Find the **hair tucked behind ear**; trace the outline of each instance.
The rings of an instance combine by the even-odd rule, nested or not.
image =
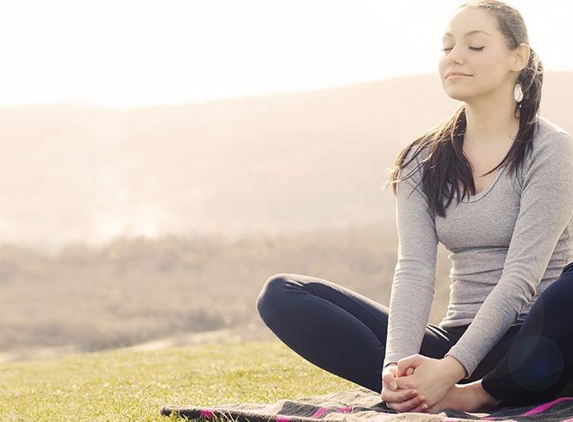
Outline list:
[[[463,143],[466,126],[465,106],[461,104],[447,120],[408,145],[400,152],[391,171],[390,179],[384,187],[391,185],[396,196],[398,182],[410,177],[414,172],[401,179],[401,169],[417,158],[422,151],[426,151],[426,158],[419,162],[422,169],[422,189],[427,198],[431,215],[445,217],[445,212],[455,195],[459,203],[466,195],[475,195],[475,187],[470,163],[463,153]],[[524,96],[522,101],[516,104],[515,115],[519,120],[519,128],[513,144],[504,160],[486,174],[490,174],[506,164],[515,174],[523,163],[526,154],[531,151],[533,138],[538,125],[538,116],[543,80],[543,66],[536,53],[531,48],[529,62],[519,75],[517,82],[521,84]],[[522,43],[529,44],[527,31],[523,18],[516,9],[500,1],[476,0],[461,5],[460,8],[477,8],[485,10],[494,17],[511,50],[515,49]],[[404,162],[406,157],[413,150],[410,160]]]

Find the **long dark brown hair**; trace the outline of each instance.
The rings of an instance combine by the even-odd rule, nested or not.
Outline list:
[[[449,118],[405,147],[398,156],[391,171],[390,179],[383,188],[391,184],[395,196],[397,192],[397,183],[411,176],[414,172],[399,180],[400,171],[417,157],[423,150],[427,150],[428,156],[419,163],[422,170],[422,189],[427,198],[431,215],[443,217],[455,194],[458,202],[466,195],[475,195],[475,187],[470,164],[463,152],[463,143],[466,126],[465,106],[461,104]],[[528,65],[520,72],[517,82],[521,84],[523,93],[523,100],[516,104],[514,114],[519,120],[519,128],[514,141],[507,155],[495,168],[484,174],[489,174],[506,164],[515,173],[522,164],[527,153],[531,151],[533,138],[538,126],[538,112],[540,104],[543,79],[543,66],[536,53],[531,48]],[[514,51],[521,43],[529,44],[527,29],[520,13],[512,7],[500,1],[484,0],[477,0],[462,4],[460,8],[472,7],[485,10],[495,18],[509,48]],[[404,164],[405,158],[414,147],[415,149],[411,159]],[[461,193],[459,185],[460,181],[464,189]],[[444,204],[446,197],[448,201]]]

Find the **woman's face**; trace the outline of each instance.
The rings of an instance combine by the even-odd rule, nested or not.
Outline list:
[[[513,89],[517,76],[517,72],[513,71],[515,59],[513,53],[507,46],[505,38],[498,28],[495,18],[483,10],[475,8],[465,8],[456,14],[447,28],[443,38],[443,47],[444,51],[439,62],[439,71],[443,87],[448,96],[454,99],[467,102],[481,98],[496,98],[501,93],[505,92],[509,95],[513,95]]]

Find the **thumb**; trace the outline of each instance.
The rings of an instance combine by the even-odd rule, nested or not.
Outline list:
[[[392,373],[386,373],[383,378],[384,383],[386,383],[390,389],[394,390],[398,387],[395,377]]]
[[[403,360],[398,361],[397,366],[397,375],[400,376],[408,375],[407,373],[407,369],[411,367],[414,370],[420,364],[420,360],[417,355],[415,355],[410,357],[402,359]]]
[[[398,387],[398,385],[396,381],[394,376],[392,376],[392,378],[389,384],[390,388],[394,390],[396,390]]]

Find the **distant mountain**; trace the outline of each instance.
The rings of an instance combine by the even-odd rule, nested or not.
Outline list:
[[[121,234],[144,234],[152,236],[168,232],[182,234],[213,232],[234,237],[260,231],[282,232],[331,225],[348,225],[370,221],[386,221],[392,225],[394,217],[394,199],[390,191],[381,188],[398,153],[403,146],[448,116],[457,104],[444,94],[437,74],[393,79],[313,92],[294,92],[181,106],[164,106],[118,110],[76,105],[0,107],[0,240],[50,246],[71,242],[99,243]],[[573,92],[573,72],[546,74],[541,114],[573,133],[573,123],[567,93]]]

